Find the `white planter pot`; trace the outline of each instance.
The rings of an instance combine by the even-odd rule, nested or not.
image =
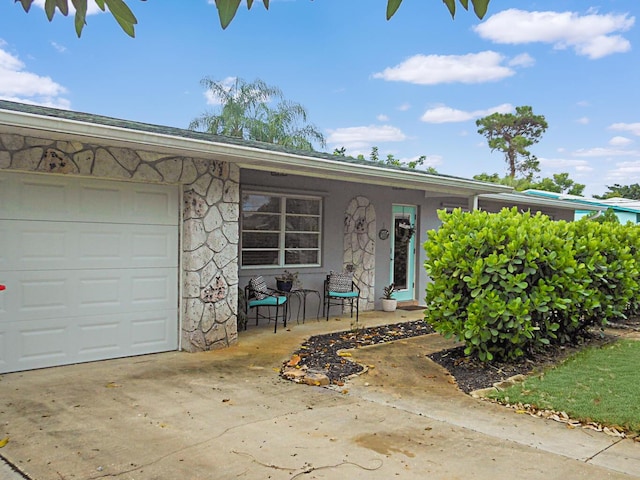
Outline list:
[[[392,312],[396,310],[397,306],[397,300],[393,299],[382,299],[382,307],[383,311],[388,312]]]

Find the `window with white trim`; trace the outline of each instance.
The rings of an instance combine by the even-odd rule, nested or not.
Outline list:
[[[322,197],[251,191],[243,191],[241,203],[241,265],[247,267],[319,266],[321,259]]]

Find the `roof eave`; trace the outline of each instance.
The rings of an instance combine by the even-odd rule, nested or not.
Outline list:
[[[97,141],[115,146],[138,148],[142,147],[172,154],[210,157],[238,164],[240,167],[347,181],[356,181],[401,188],[456,195],[471,195],[512,191],[511,187],[465,179],[387,168],[382,166],[366,165],[285,152],[261,149],[254,146],[240,145],[212,140],[188,138],[180,136],[62,118],[4,109],[0,109],[0,124],[7,126],[16,133],[33,135],[33,129],[64,140]]]

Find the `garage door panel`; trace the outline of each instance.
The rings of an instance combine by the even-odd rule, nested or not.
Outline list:
[[[177,315],[177,311],[171,311],[145,312],[140,312],[137,316],[131,323],[131,350],[139,354],[150,353],[159,349],[164,345],[177,342],[177,330],[171,327],[170,317]]]
[[[10,359],[14,358],[13,353],[9,351],[10,342],[9,341],[9,333],[6,325],[0,324],[0,372],[9,371],[11,363]]]
[[[131,277],[131,303],[132,309],[157,308],[165,309],[176,302],[174,300],[177,295],[177,287],[175,279],[169,270],[151,270],[145,273],[137,273]]]
[[[175,217],[175,209],[179,202],[176,202],[177,198],[170,193],[172,192],[163,191],[158,189],[148,190],[139,189],[132,194],[132,205],[131,212],[133,220],[140,220],[153,218],[157,221],[168,222]]]
[[[17,197],[19,210],[25,212],[38,212],[38,215],[45,218],[69,218],[74,213],[76,200],[74,192],[58,182],[54,182],[48,181],[47,177],[36,177],[32,180],[23,180],[21,188]]]
[[[100,316],[81,318],[77,327],[78,333],[77,351],[75,352],[80,361],[89,361],[104,358],[122,356],[123,350],[123,345],[126,345],[127,328],[123,323],[122,315],[111,315],[109,316]]]
[[[78,193],[79,201],[77,206],[79,219],[86,220],[94,219],[101,222],[121,222],[125,214],[126,190],[123,185],[115,184],[108,186],[104,185],[86,184],[84,181],[78,188]]]
[[[58,319],[49,319],[44,326],[41,321],[25,321],[21,323],[13,336],[11,343],[15,349],[14,356],[20,370],[65,363],[65,359],[69,358],[70,345],[68,340],[70,327],[64,318]]]
[[[6,295],[15,300],[15,316],[28,319],[47,317],[59,317],[71,314],[73,307],[71,303],[73,280],[65,276],[65,272],[45,272],[36,276],[24,275],[18,278],[17,288],[9,291]]]

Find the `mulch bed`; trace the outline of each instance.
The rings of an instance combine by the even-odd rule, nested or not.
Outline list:
[[[360,373],[364,370],[363,366],[338,355],[340,350],[380,344],[396,340],[434,333],[433,328],[422,320],[314,336],[309,338],[294,354],[300,356],[300,366],[305,366],[310,370],[321,372],[327,375],[333,384],[343,383],[349,376]],[[584,344],[575,346],[550,348],[527,358],[512,362],[497,362],[483,363],[465,356],[463,346],[430,354],[429,358],[444,367],[455,379],[459,388],[467,394],[478,389],[490,387],[495,383],[518,374],[529,374],[557,364],[572,353],[588,344],[600,344],[612,341],[613,335],[594,334],[592,338],[588,339]],[[636,318],[622,324],[610,325],[617,332],[624,332],[629,330],[638,331],[640,324]]]
[[[352,375],[360,373],[364,370],[363,366],[338,355],[339,350],[349,349],[385,343],[396,340],[429,334],[435,331],[423,320],[415,321],[347,331],[315,336],[310,337],[294,354],[300,356],[299,366],[305,366],[310,370],[321,372],[327,375],[332,384],[340,383]]]

